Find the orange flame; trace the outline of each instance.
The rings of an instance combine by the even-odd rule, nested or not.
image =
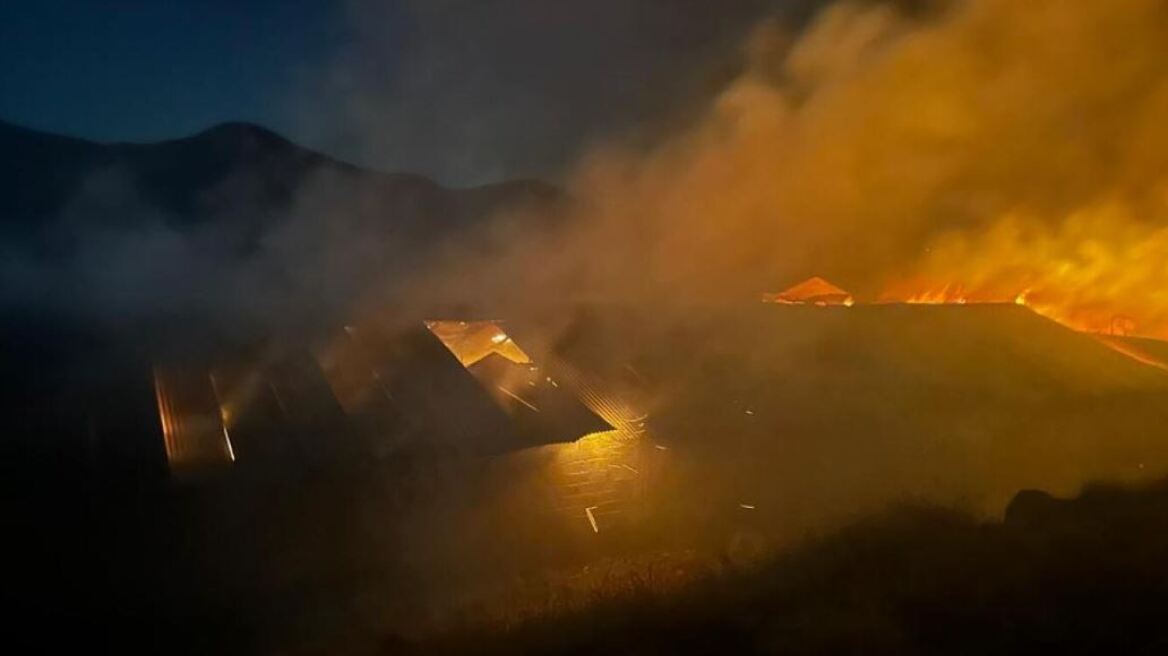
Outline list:
[[[948,284],[939,288],[924,291],[910,296],[902,301],[909,304],[966,304],[969,300],[962,286]]]
[[[1110,336],[1128,336],[1141,334],[1140,325],[1133,317],[1115,312],[1115,308],[1106,303],[1078,304],[1069,299],[1066,293],[1058,293],[1026,287],[1016,291],[1009,290],[999,291],[984,289],[971,292],[965,285],[958,283],[948,283],[941,285],[918,284],[913,285],[902,282],[891,286],[880,297],[881,303],[932,304],[1013,304],[1026,307],[1037,313],[1077,331]]]

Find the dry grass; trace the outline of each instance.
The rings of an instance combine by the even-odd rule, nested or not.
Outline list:
[[[1168,587],[1168,486],[1136,491],[1094,488],[1073,502],[1043,501],[1013,513],[1006,523],[982,523],[960,513],[930,508],[899,508],[801,548],[743,568],[689,553],[613,562],[516,591],[492,604],[467,609],[464,622],[414,644],[390,638],[383,653],[476,654],[907,653],[1161,653],[1168,640],[1161,614]]]

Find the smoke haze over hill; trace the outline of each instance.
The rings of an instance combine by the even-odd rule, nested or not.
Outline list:
[[[336,318],[373,286],[403,275],[447,239],[481,230],[502,207],[552,207],[561,200],[555,188],[533,181],[517,181],[461,190],[445,188],[421,176],[370,172],[300,147],[267,130],[247,124],[226,124],[187,138],[151,144],[102,144],[54,136],[0,124],[0,233],[4,236],[0,269],[0,302],[116,322],[172,316],[228,317],[239,325],[271,326],[321,315]]]

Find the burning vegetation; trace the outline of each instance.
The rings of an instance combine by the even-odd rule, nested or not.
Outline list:
[[[434,280],[475,281],[476,297],[505,300],[523,308],[533,299],[622,299],[685,298],[710,302],[755,297],[767,280],[797,280],[816,272],[839,287],[824,292],[825,303],[844,298],[927,303],[1020,303],[1072,327],[1097,333],[1168,336],[1168,303],[1159,290],[1165,286],[1168,136],[1159,117],[1168,113],[1168,88],[1164,84],[1168,37],[1162,3],[1155,0],[1061,1],[963,0],[923,14],[903,13],[887,3],[837,2],[826,8],[797,35],[780,24],[760,24],[744,49],[745,69],[681,130],[647,148],[608,143],[585,158],[568,179],[576,218],[555,238],[516,239],[506,258],[459,261],[449,275],[435,270]]]

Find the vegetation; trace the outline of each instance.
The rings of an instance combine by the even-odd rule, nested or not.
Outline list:
[[[1168,587],[1168,484],[1141,490],[1090,488],[1074,501],[1059,501],[1032,491],[1016,497],[1003,523],[983,523],[964,514],[935,508],[902,507],[765,562],[736,567],[725,560],[708,560],[685,585],[675,586],[662,565],[601,576],[591,586],[548,593],[543,610],[515,621],[500,610],[416,643],[390,636],[381,647],[383,653],[475,654],[756,654],[893,653],[897,654],[1074,653],[1166,653],[1168,633],[1162,618]]]

